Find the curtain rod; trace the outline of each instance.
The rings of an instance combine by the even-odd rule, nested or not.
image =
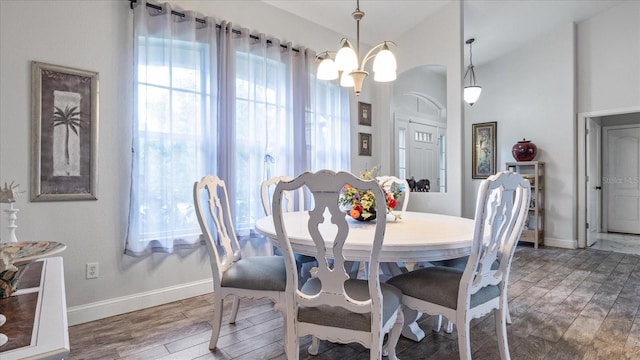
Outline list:
[[[162,10],[161,6],[153,4],[147,2],[146,5],[148,7],[157,10]],[[186,15],[183,13],[175,11],[176,10],[171,10],[171,14],[177,16],[184,18]],[[137,0],[130,0],[130,8],[133,10],[135,6],[134,4],[137,3]],[[199,23],[206,24],[206,20],[198,18],[195,18],[195,21]],[[259,37],[255,35],[249,34],[250,39],[259,40]],[[236,29],[231,29],[232,32],[239,35],[241,34],[241,31]],[[288,45],[280,44],[280,48],[288,49]],[[301,52],[295,48],[291,48],[292,51],[297,52]],[[272,44],[272,40],[267,40],[267,44]],[[221,25],[217,24],[216,25],[217,28],[221,29]]]

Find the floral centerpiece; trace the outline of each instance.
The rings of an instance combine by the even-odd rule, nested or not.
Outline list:
[[[366,221],[375,219],[376,214],[375,209],[375,201],[373,193],[369,190],[365,191],[359,190],[347,184],[342,190],[339,200],[340,205],[344,206],[352,218]],[[393,212],[397,205],[397,200],[405,190],[403,186],[394,182],[389,184],[388,181],[379,184],[381,187],[385,196],[387,212],[393,215],[396,222],[402,216]],[[361,173],[360,178],[364,180],[374,180],[380,167],[376,166],[370,170]]]

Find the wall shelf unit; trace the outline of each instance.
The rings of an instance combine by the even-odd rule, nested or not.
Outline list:
[[[545,169],[544,162],[538,161],[529,161],[525,162],[506,162],[506,170],[513,171],[519,173],[531,183],[531,199],[528,216],[525,222],[525,226],[520,237],[520,241],[533,243],[536,250],[539,245],[544,244],[544,236],[545,214],[544,208],[545,202],[544,194],[545,184]]]

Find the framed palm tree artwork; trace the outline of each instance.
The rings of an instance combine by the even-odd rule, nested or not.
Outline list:
[[[98,73],[94,72],[32,61],[32,154],[31,201],[86,200],[96,200],[98,120]]]

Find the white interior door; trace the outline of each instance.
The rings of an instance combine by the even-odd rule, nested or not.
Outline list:
[[[427,179],[431,182],[431,186],[436,187],[439,169],[438,148],[438,136],[437,127],[413,122],[410,122],[410,129],[409,142],[410,148],[410,173],[406,175],[409,177],[413,176],[416,181],[422,179]]]
[[[601,142],[602,136],[602,129],[598,121],[590,117],[586,122],[586,163],[587,179],[586,204],[588,228],[586,234],[587,247],[593,245],[597,239],[597,234],[601,231],[602,193],[601,171],[602,157],[602,146]]]
[[[640,126],[625,126],[605,127],[606,154],[605,171],[603,182],[607,204],[606,226],[608,232],[615,232],[635,234],[640,234],[640,186],[639,182],[640,176]]]

